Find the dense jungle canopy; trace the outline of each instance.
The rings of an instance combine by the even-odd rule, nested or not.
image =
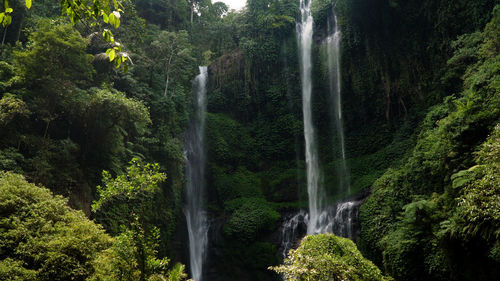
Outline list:
[[[364,280],[431,281],[500,280],[500,0],[310,0],[311,68],[304,67],[302,38],[305,0],[247,0],[243,9],[235,10],[225,3],[206,0],[5,0],[0,19],[0,280],[187,280],[193,276],[190,206],[193,194],[185,187],[194,181],[190,164],[192,132],[197,132],[201,151],[194,150],[203,169],[198,174],[204,188],[196,204],[203,207],[205,245],[199,281],[254,280]],[[304,71],[310,71],[312,125],[317,146],[318,181],[325,210],[347,202],[359,202],[348,216],[350,235],[333,234],[307,235],[300,225],[293,225],[293,241],[283,242],[296,212],[310,210],[310,164],[304,106]],[[330,40],[336,26],[340,35],[336,72],[332,71]],[[332,100],[332,92],[338,93],[339,101]],[[200,103],[207,109],[199,112]]]

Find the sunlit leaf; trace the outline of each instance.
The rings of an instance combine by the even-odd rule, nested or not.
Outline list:
[[[108,52],[109,60],[112,61],[115,59],[116,56],[116,53],[114,49],[111,49],[109,53]]]
[[[12,17],[9,15],[5,15],[4,18],[3,25],[5,26],[10,25],[12,21]]]
[[[115,23],[116,18],[114,14],[112,13],[110,13],[108,17],[108,23],[112,25],[116,24]]]

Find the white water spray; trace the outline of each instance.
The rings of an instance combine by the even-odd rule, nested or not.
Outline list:
[[[356,200],[341,202],[326,208],[320,212],[318,219],[318,227],[315,233],[333,233],[339,236],[351,239],[358,237],[360,228],[359,221],[359,209],[363,201],[362,199],[360,200]],[[306,234],[305,231],[310,224],[309,218],[309,214],[302,210],[299,211],[299,212],[293,215],[286,216],[281,225],[281,243],[280,248],[282,257],[286,258],[289,250],[296,247],[300,241],[301,238]]]
[[[199,66],[200,74],[195,77],[194,84],[195,101],[194,104],[194,112],[190,124],[186,133],[186,154],[187,158],[186,173],[187,182],[186,187],[186,192],[187,204],[185,210],[189,239],[190,269],[192,278],[196,281],[202,281],[203,268],[203,264],[206,253],[208,238],[208,230],[209,226],[207,216],[203,207],[203,198],[205,190],[205,161],[204,134],[207,102],[206,97],[206,87],[208,76],[207,67]]]

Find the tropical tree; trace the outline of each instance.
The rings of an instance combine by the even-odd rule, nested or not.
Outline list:
[[[166,280],[177,281],[184,280],[187,276],[184,272],[184,265],[176,264],[170,270],[168,267],[169,261],[167,257],[157,258],[158,252],[160,233],[159,229],[146,223],[145,217],[150,209],[153,196],[159,192],[159,184],[166,179],[166,174],[159,172],[159,164],[143,164],[139,159],[135,158],[131,160],[126,173],[113,178],[109,172],[103,171],[103,186],[96,187],[100,198],[92,204],[93,212],[105,212],[110,210],[119,200],[124,201],[130,214],[123,214],[123,218],[115,217],[115,222],[108,223],[121,224],[121,233],[117,236],[113,246],[101,253],[94,263],[95,273],[90,280]]]
[[[61,0],[60,4],[63,14],[69,18],[72,24],[82,22],[92,27],[99,27],[102,31],[102,35],[105,40],[110,46],[106,52],[110,61],[114,63],[117,68],[123,65],[126,72],[131,61],[127,52],[123,51],[122,45],[116,41],[110,27],[118,28],[120,25],[121,12],[123,12],[122,7],[121,0],[114,0],[110,1],[104,0],[93,0],[88,2],[81,0]],[[4,11],[0,13],[0,23],[5,27],[12,23],[12,14],[14,10],[9,4],[9,0],[4,0]],[[32,5],[32,0],[25,0],[25,8],[30,9]],[[109,28],[102,28],[101,20]],[[5,37],[5,29],[4,34]]]
[[[192,47],[189,42],[189,36],[187,31],[182,30],[178,32],[161,31],[153,42],[152,42],[150,47],[151,51],[152,59],[156,61],[159,67],[158,71],[164,74],[165,79],[164,96],[166,96],[172,84],[183,85],[185,81],[189,81],[192,77],[192,67],[194,60],[192,53]],[[172,81],[172,77],[179,81]],[[174,95],[175,89],[173,90],[171,95]]]

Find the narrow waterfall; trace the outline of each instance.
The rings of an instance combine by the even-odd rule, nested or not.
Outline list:
[[[186,177],[187,181],[186,188],[186,198],[187,204],[185,208],[185,212],[188,230],[189,240],[190,269],[193,280],[198,281],[202,281],[203,265],[208,239],[208,219],[203,207],[203,198],[205,190],[205,161],[204,134],[207,102],[206,97],[206,87],[208,76],[207,67],[199,66],[200,74],[196,76],[193,87],[194,89],[194,113],[191,118],[190,123],[186,132],[186,154],[187,158],[186,171]]]
[[[340,48],[341,34],[336,15],[332,8],[331,18],[328,22],[328,33],[329,35],[326,40],[328,63],[329,84],[330,90],[330,97],[333,102],[333,114],[332,123],[335,124],[334,129],[336,133],[337,140],[336,144],[340,149],[340,153],[341,162],[337,169],[337,176],[339,183],[340,192],[350,193],[350,183],[349,174],[346,163],[346,159],[344,135],[342,115],[341,82]]]
[[[305,146],[305,152],[307,176],[308,199],[309,203],[309,222],[307,232],[309,234],[315,234],[318,226],[318,221],[322,206],[321,200],[323,196],[319,184],[319,162],[312,119],[312,107],[311,103],[312,89],[312,81],[311,77],[312,65],[312,58],[311,54],[313,29],[313,19],[311,14],[310,7],[312,0],[300,0],[301,21],[297,23],[296,28],[298,38],[300,57],[299,61],[301,70],[302,94]]]

